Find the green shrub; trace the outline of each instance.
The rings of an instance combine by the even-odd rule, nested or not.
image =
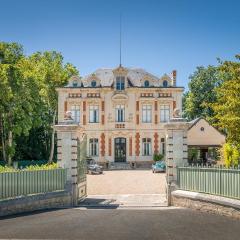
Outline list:
[[[0,164],[0,173],[3,172],[13,172],[18,171],[12,167],[5,166],[1,166]]]
[[[164,155],[159,153],[154,153],[153,158],[153,159],[155,162],[160,161],[164,158]]]
[[[57,163],[52,163],[52,164],[36,165],[31,165],[25,168],[25,170],[47,170],[54,169],[58,168]]]
[[[223,154],[224,160],[226,167],[230,167],[231,166],[233,167],[239,165],[240,158],[240,154],[239,149],[235,146],[232,145],[228,143],[227,143],[223,145]]]
[[[0,173],[3,172],[13,172],[24,171],[29,170],[27,171],[42,170],[48,170],[60,168],[57,165],[57,163],[52,163],[52,164],[36,165],[31,165],[23,169],[16,169],[12,167],[4,166],[0,166]]]

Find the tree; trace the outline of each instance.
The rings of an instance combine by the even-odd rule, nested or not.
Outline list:
[[[206,67],[197,67],[197,70],[190,76],[189,91],[184,95],[183,102],[183,108],[184,116],[190,120],[194,119],[201,116],[211,120],[212,115],[213,116],[214,112],[212,108],[208,103],[213,103],[216,101],[216,97],[215,88],[221,84],[221,80],[219,74],[218,67],[210,66]]]
[[[0,42],[0,132],[1,140],[0,145],[3,158],[11,166],[12,159],[29,158],[44,158],[48,157],[50,162],[53,160],[54,151],[55,135],[53,128],[52,128],[56,121],[57,111],[57,95],[56,88],[64,86],[72,75],[79,74],[74,66],[68,63],[64,64],[62,55],[54,51],[50,52],[36,53],[28,57],[24,56],[22,46],[16,43],[10,43]]]
[[[15,152],[15,140],[16,136],[27,135],[32,126],[33,120],[32,116],[35,109],[36,98],[38,91],[37,85],[35,83],[32,79],[27,77],[27,70],[25,67],[25,58],[23,54],[22,46],[16,43],[10,43],[0,42],[0,56],[1,60],[0,69],[0,79],[1,77],[0,86],[1,90],[0,95],[0,111],[1,133],[1,138],[3,158],[10,166]]]
[[[52,162],[53,158],[55,141],[55,134],[53,126],[54,126],[56,122],[57,112],[57,95],[56,88],[64,86],[72,75],[77,75],[78,73],[77,69],[73,65],[69,63],[63,65],[63,57],[61,54],[54,51],[49,52],[36,53],[29,57],[29,61],[33,64],[33,71],[34,75],[37,80],[40,87],[40,96],[42,100],[43,105],[41,109],[42,110],[41,114],[49,116],[48,121],[49,121],[46,125],[48,134],[51,131],[51,138],[50,145],[51,143],[49,158],[49,162]]]
[[[221,64],[219,68],[221,78],[223,79],[223,83],[218,87],[216,89],[216,98],[217,96],[216,102],[212,104],[213,109],[215,113],[214,118],[216,122],[216,126],[223,130],[227,131],[227,140],[233,147],[237,147],[240,151],[240,64],[239,59],[240,61],[240,57],[238,54],[235,58],[239,61],[235,62],[231,61],[226,61]]]

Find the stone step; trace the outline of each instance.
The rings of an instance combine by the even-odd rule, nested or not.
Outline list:
[[[132,169],[129,163],[111,163],[109,169],[110,170],[131,170]]]
[[[90,195],[83,201],[79,203],[80,208],[81,207],[87,207],[91,208],[97,207],[95,208],[107,207],[111,208],[134,207],[166,207],[167,205],[166,195],[164,194],[121,194],[119,195],[111,194],[109,195]]]

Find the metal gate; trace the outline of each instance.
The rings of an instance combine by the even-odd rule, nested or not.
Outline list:
[[[84,199],[87,195],[87,176],[86,178],[87,170],[87,164],[86,160],[87,154],[87,138],[85,134],[81,142],[78,138],[77,141],[77,191],[78,199],[80,200]]]

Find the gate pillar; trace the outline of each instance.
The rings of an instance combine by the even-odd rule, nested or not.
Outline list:
[[[176,188],[177,180],[177,167],[180,166],[186,165],[188,162],[188,156],[187,133],[189,125],[189,124],[186,119],[180,117],[178,109],[175,109],[174,114],[174,118],[171,119],[170,122],[165,125],[166,141],[166,167],[167,189],[167,193],[169,205],[170,205],[170,201],[171,197],[170,198],[171,191],[175,189]]]
[[[57,135],[57,162],[58,166],[67,169],[67,187],[71,194],[72,198],[72,204],[73,206],[77,205],[78,198],[77,177],[78,177],[77,172],[77,162],[78,154],[77,149],[78,145],[77,141],[82,139],[84,134],[83,133],[83,128],[81,127],[72,120],[70,115],[70,117],[66,118],[63,122],[59,122],[59,124],[54,126],[55,131],[56,129]]]

